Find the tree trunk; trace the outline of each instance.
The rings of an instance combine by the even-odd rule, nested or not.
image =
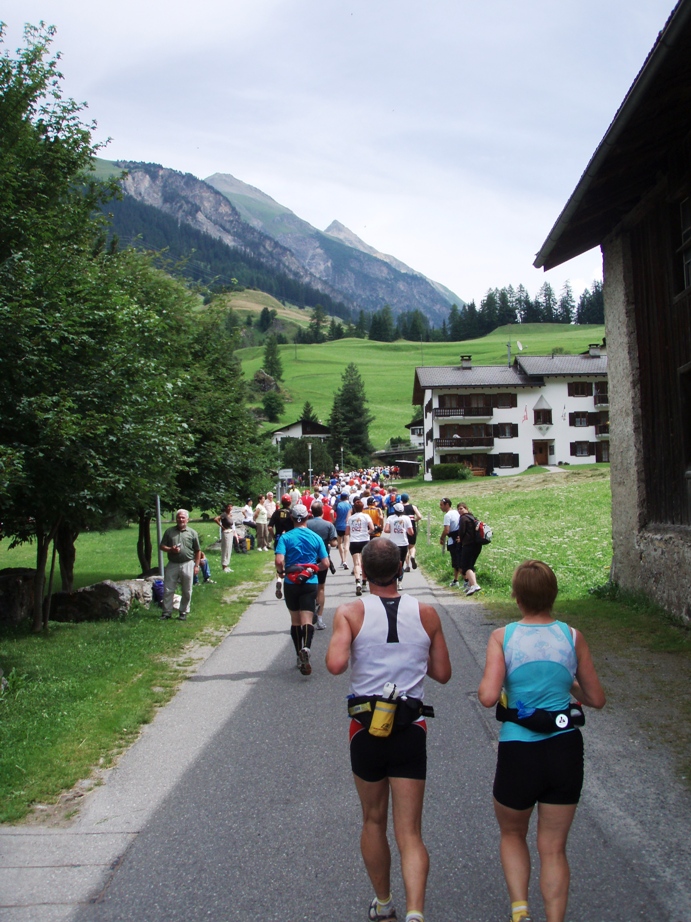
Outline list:
[[[139,509],[138,521],[139,529],[137,545],[137,554],[142,573],[146,573],[150,571],[152,567],[152,547],[150,530],[151,516],[145,509]]]
[[[74,589],[74,567],[76,556],[75,542],[79,534],[79,529],[65,522],[61,522],[57,530],[55,540],[59,557],[59,565],[63,591],[71,593]]]
[[[46,596],[43,601],[43,629],[47,631],[50,614],[53,586],[54,573],[57,548],[57,538],[53,540],[53,549],[50,572]]]
[[[34,633],[41,633],[43,626],[43,599],[45,583],[45,574],[49,548],[62,519],[58,519],[50,529],[46,532],[40,522],[36,521],[36,543],[37,547],[36,568],[34,579],[34,609],[32,629]]]

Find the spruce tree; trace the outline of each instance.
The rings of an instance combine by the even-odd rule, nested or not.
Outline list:
[[[264,371],[277,381],[281,381],[283,377],[283,373],[282,364],[278,348],[276,337],[274,334],[270,334],[266,340],[264,354],[263,365]]]
[[[373,447],[369,437],[369,426],[374,420],[374,416],[369,413],[363,382],[355,364],[350,362],[343,373],[341,388],[336,392],[330,417],[328,422],[331,432],[329,440],[329,451],[334,458],[340,457],[341,446],[343,447],[346,466],[351,465],[358,467],[368,464]]]

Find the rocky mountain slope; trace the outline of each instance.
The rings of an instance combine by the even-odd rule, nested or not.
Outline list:
[[[204,180],[225,196],[252,227],[265,233],[291,252],[304,268],[339,293],[341,300],[368,311],[376,311],[388,303],[395,314],[419,308],[435,325],[447,318],[451,303],[462,305],[462,300],[443,286],[431,281],[392,256],[380,253],[336,220],[324,231],[320,231],[260,190],[248,185],[228,174],[216,173]]]
[[[128,171],[122,185],[125,195],[156,209],[233,248],[247,253],[273,270],[319,290],[335,300],[344,301],[341,295],[325,281],[307,270],[290,250],[246,221],[229,201],[214,188],[190,174],[185,174],[156,165],[133,162],[119,162],[118,166]]]
[[[395,314],[418,309],[436,326],[447,318],[452,303],[464,304],[456,295],[391,256],[379,253],[338,222],[333,222],[326,232],[318,230],[264,193],[227,174],[215,174],[205,181],[155,164],[121,161],[117,166],[128,171],[122,185],[126,198],[155,209],[177,222],[228,246],[300,285],[321,293],[331,302],[343,305],[355,320],[359,311],[375,312],[388,303]]]

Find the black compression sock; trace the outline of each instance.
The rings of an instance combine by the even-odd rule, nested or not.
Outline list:
[[[290,633],[295,647],[296,652],[298,655],[302,646],[302,630],[301,626],[297,625],[291,625]]]

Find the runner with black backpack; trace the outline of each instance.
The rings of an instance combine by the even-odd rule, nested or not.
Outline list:
[[[461,545],[460,568],[464,578],[465,584],[464,590],[466,595],[470,596],[482,589],[477,582],[475,571],[475,565],[483,546],[482,540],[479,536],[478,521],[471,513],[467,504],[461,502],[456,506],[460,517],[459,526],[459,531],[456,541]]]

